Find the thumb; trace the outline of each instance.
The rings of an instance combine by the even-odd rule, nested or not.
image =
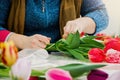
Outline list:
[[[63,33],[62,38],[66,39],[66,37],[67,37],[69,33],[66,28],[65,26],[64,28],[64,35]]]
[[[62,36],[62,38],[66,39],[68,35],[68,33],[64,33]]]

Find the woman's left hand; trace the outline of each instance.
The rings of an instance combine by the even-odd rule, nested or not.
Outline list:
[[[95,25],[96,27],[95,23],[91,18],[87,17],[81,17],[83,18],[79,18],[71,21],[68,21],[64,28],[64,31],[63,38],[66,38],[67,37],[69,33],[76,33],[74,32],[79,31],[79,33],[83,32],[91,34],[95,32]]]

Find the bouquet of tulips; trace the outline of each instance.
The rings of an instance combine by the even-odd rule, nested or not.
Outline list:
[[[82,64],[78,63],[63,65],[65,66],[60,66],[56,67],[41,71],[37,71],[31,68],[31,64],[29,60],[26,58],[19,58],[18,53],[18,51],[16,47],[12,41],[8,42],[1,42],[0,45],[0,78],[11,78],[11,80],[30,80],[30,76],[38,76],[39,78],[43,78],[45,80],[72,80],[83,75],[85,73],[89,73],[89,71],[90,71],[97,68],[105,66],[106,65],[98,64]],[[78,59],[84,59],[83,57],[87,56],[80,53],[83,53],[79,51],[85,50],[82,52],[87,51],[88,51],[88,49],[84,50],[86,48],[81,47],[81,44],[79,43],[85,43],[82,45],[87,46],[89,46],[83,41],[87,41],[85,42],[89,43],[89,41],[93,41],[91,42],[96,44],[90,46],[98,47],[102,48],[103,46],[102,44],[93,40],[92,39],[95,36],[91,37],[88,36],[82,39],[81,41],[78,35],[78,31],[77,33],[73,35],[74,34],[69,35],[69,36],[66,40],[62,39],[55,43],[56,44],[51,44],[45,49],[48,50],[55,50],[63,52],[70,55],[71,56],[73,56]],[[87,39],[90,38],[92,38],[91,39]],[[72,44],[67,44],[70,43]],[[77,50],[78,49],[80,50]]]
[[[94,39],[98,37],[96,36],[90,36],[85,34],[85,36],[83,33],[79,34],[79,32],[74,33],[76,34],[72,34],[72,33],[68,35],[69,36],[65,39],[61,39],[55,43],[53,43],[49,44],[46,48],[46,50],[51,51],[58,51],[63,53],[69,56],[82,61],[89,61],[88,56],[88,51],[93,48],[98,48],[102,49],[104,48],[104,44],[99,41],[98,41]]]
[[[46,50],[51,51],[58,51],[63,53],[73,58],[83,61],[95,62],[99,62],[116,63],[120,63],[120,37],[118,36],[111,36],[101,33],[97,34],[93,36],[84,34],[83,33],[79,34],[79,32],[74,33],[76,34],[69,34],[69,36],[65,39],[61,39],[55,43],[53,43],[49,44],[46,48]]]

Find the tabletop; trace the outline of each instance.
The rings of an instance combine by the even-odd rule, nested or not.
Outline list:
[[[19,52],[19,56],[20,58],[25,57],[27,57],[30,61],[31,59],[32,67],[32,68],[38,70],[42,70],[54,67],[63,65],[73,63],[80,63],[91,64],[93,63],[88,63],[82,62],[78,60],[71,58],[59,52],[51,52],[51,54],[47,54],[49,53],[45,50],[41,49],[42,50],[38,49],[40,50],[32,49],[25,49]],[[106,66],[98,69],[101,70],[107,73],[109,76],[107,80],[115,80],[119,79],[120,77],[120,64],[112,64],[104,63],[108,65]],[[83,75],[83,77],[78,78],[78,80],[87,80],[85,75],[84,77]],[[95,63],[98,64],[102,64],[100,63]],[[116,77],[117,79],[115,79]]]

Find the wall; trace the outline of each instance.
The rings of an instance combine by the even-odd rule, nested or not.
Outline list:
[[[107,34],[114,35],[115,34],[116,35],[120,34],[120,8],[119,10],[120,4],[120,0],[103,0],[103,1],[105,4],[108,12],[109,18],[109,24],[107,28],[108,29],[103,30],[102,32]]]

